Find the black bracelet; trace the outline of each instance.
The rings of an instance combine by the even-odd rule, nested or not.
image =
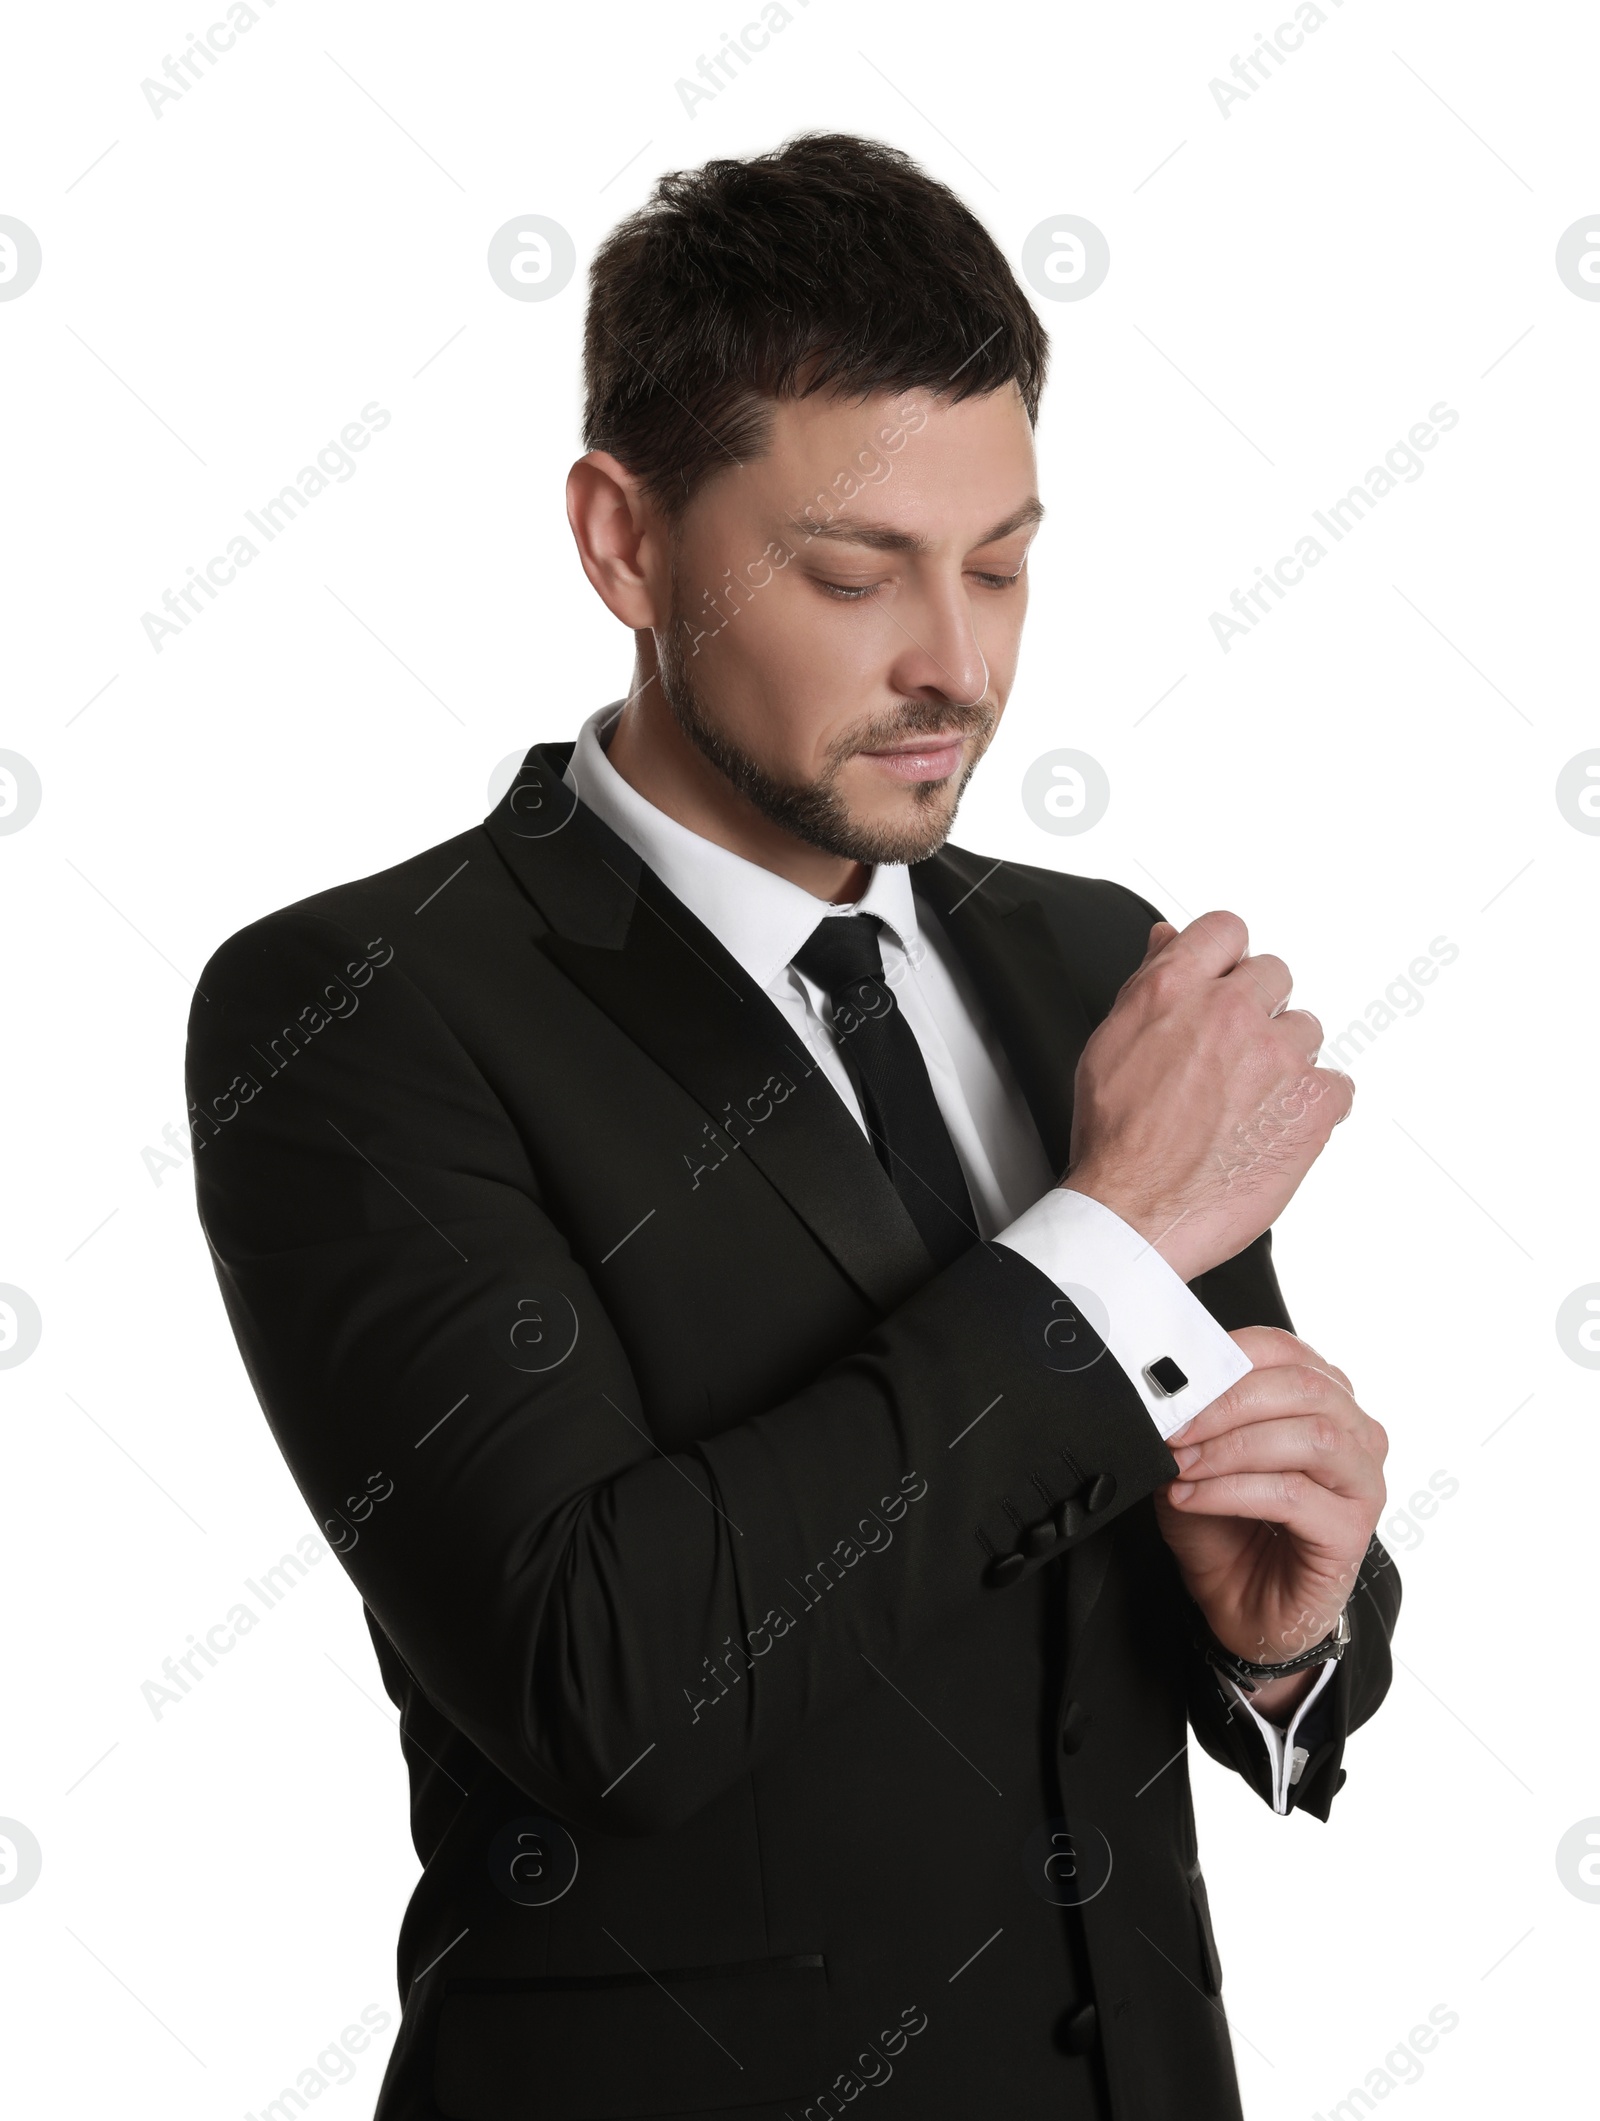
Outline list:
[[[1199,1646],[1207,1663],[1233,1681],[1244,1693],[1251,1694],[1276,1680],[1324,1663],[1341,1659],[1352,1637],[1347,1608],[1342,1610],[1331,1634],[1309,1649],[1284,1662],[1265,1662],[1243,1658],[1221,1644],[1200,1614],[1200,1621],[1204,1634]]]

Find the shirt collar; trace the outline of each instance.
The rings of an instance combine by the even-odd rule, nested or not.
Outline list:
[[[904,864],[878,864],[872,869],[865,894],[851,905],[837,906],[683,826],[644,798],[611,764],[604,748],[623,701],[598,708],[582,725],[564,778],[580,799],[628,843],[758,984],[765,989],[778,980],[823,917],[864,913],[876,914],[907,954],[916,955],[917,918],[908,870]]]

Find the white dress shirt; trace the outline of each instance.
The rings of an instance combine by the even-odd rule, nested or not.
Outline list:
[[[612,767],[604,749],[622,701],[597,709],[581,727],[565,777],[580,799],[634,850],[785,1014],[864,1133],[865,1120],[832,1034],[826,993],[790,963],[823,918],[876,914],[885,977],[918,1044],[969,1191],[981,1238],[1005,1245],[1029,1260],[1078,1306],[1135,1388],[1164,1440],[1252,1368],[1250,1362],[1155,1248],[1103,1203],[1059,1185],[1024,1097],[963,964],[929,907],[917,905],[904,864],[877,864],[859,901],[837,906],[687,828],[646,800]],[[1275,1809],[1285,1811],[1298,1720],[1335,1670],[1329,1663],[1286,1731],[1268,1723],[1234,1690],[1262,1732],[1273,1759]],[[1165,1355],[1174,1359],[1189,1382],[1169,1397],[1149,1381],[1145,1367]]]

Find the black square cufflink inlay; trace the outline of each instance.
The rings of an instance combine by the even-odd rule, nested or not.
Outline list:
[[[1144,1366],[1142,1374],[1154,1390],[1163,1397],[1173,1396],[1188,1386],[1189,1379],[1174,1359],[1168,1356],[1164,1356]]]

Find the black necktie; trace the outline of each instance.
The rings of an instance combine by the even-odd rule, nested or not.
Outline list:
[[[944,1267],[977,1240],[976,1219],[958,1158],[938,1106],[922,1051],[884,975],[876,915],[826,916],[791,962],[826,991],[832,1006],[832,1028],[838,1050],[859,1099],[873,1147],[934,1259]]]

